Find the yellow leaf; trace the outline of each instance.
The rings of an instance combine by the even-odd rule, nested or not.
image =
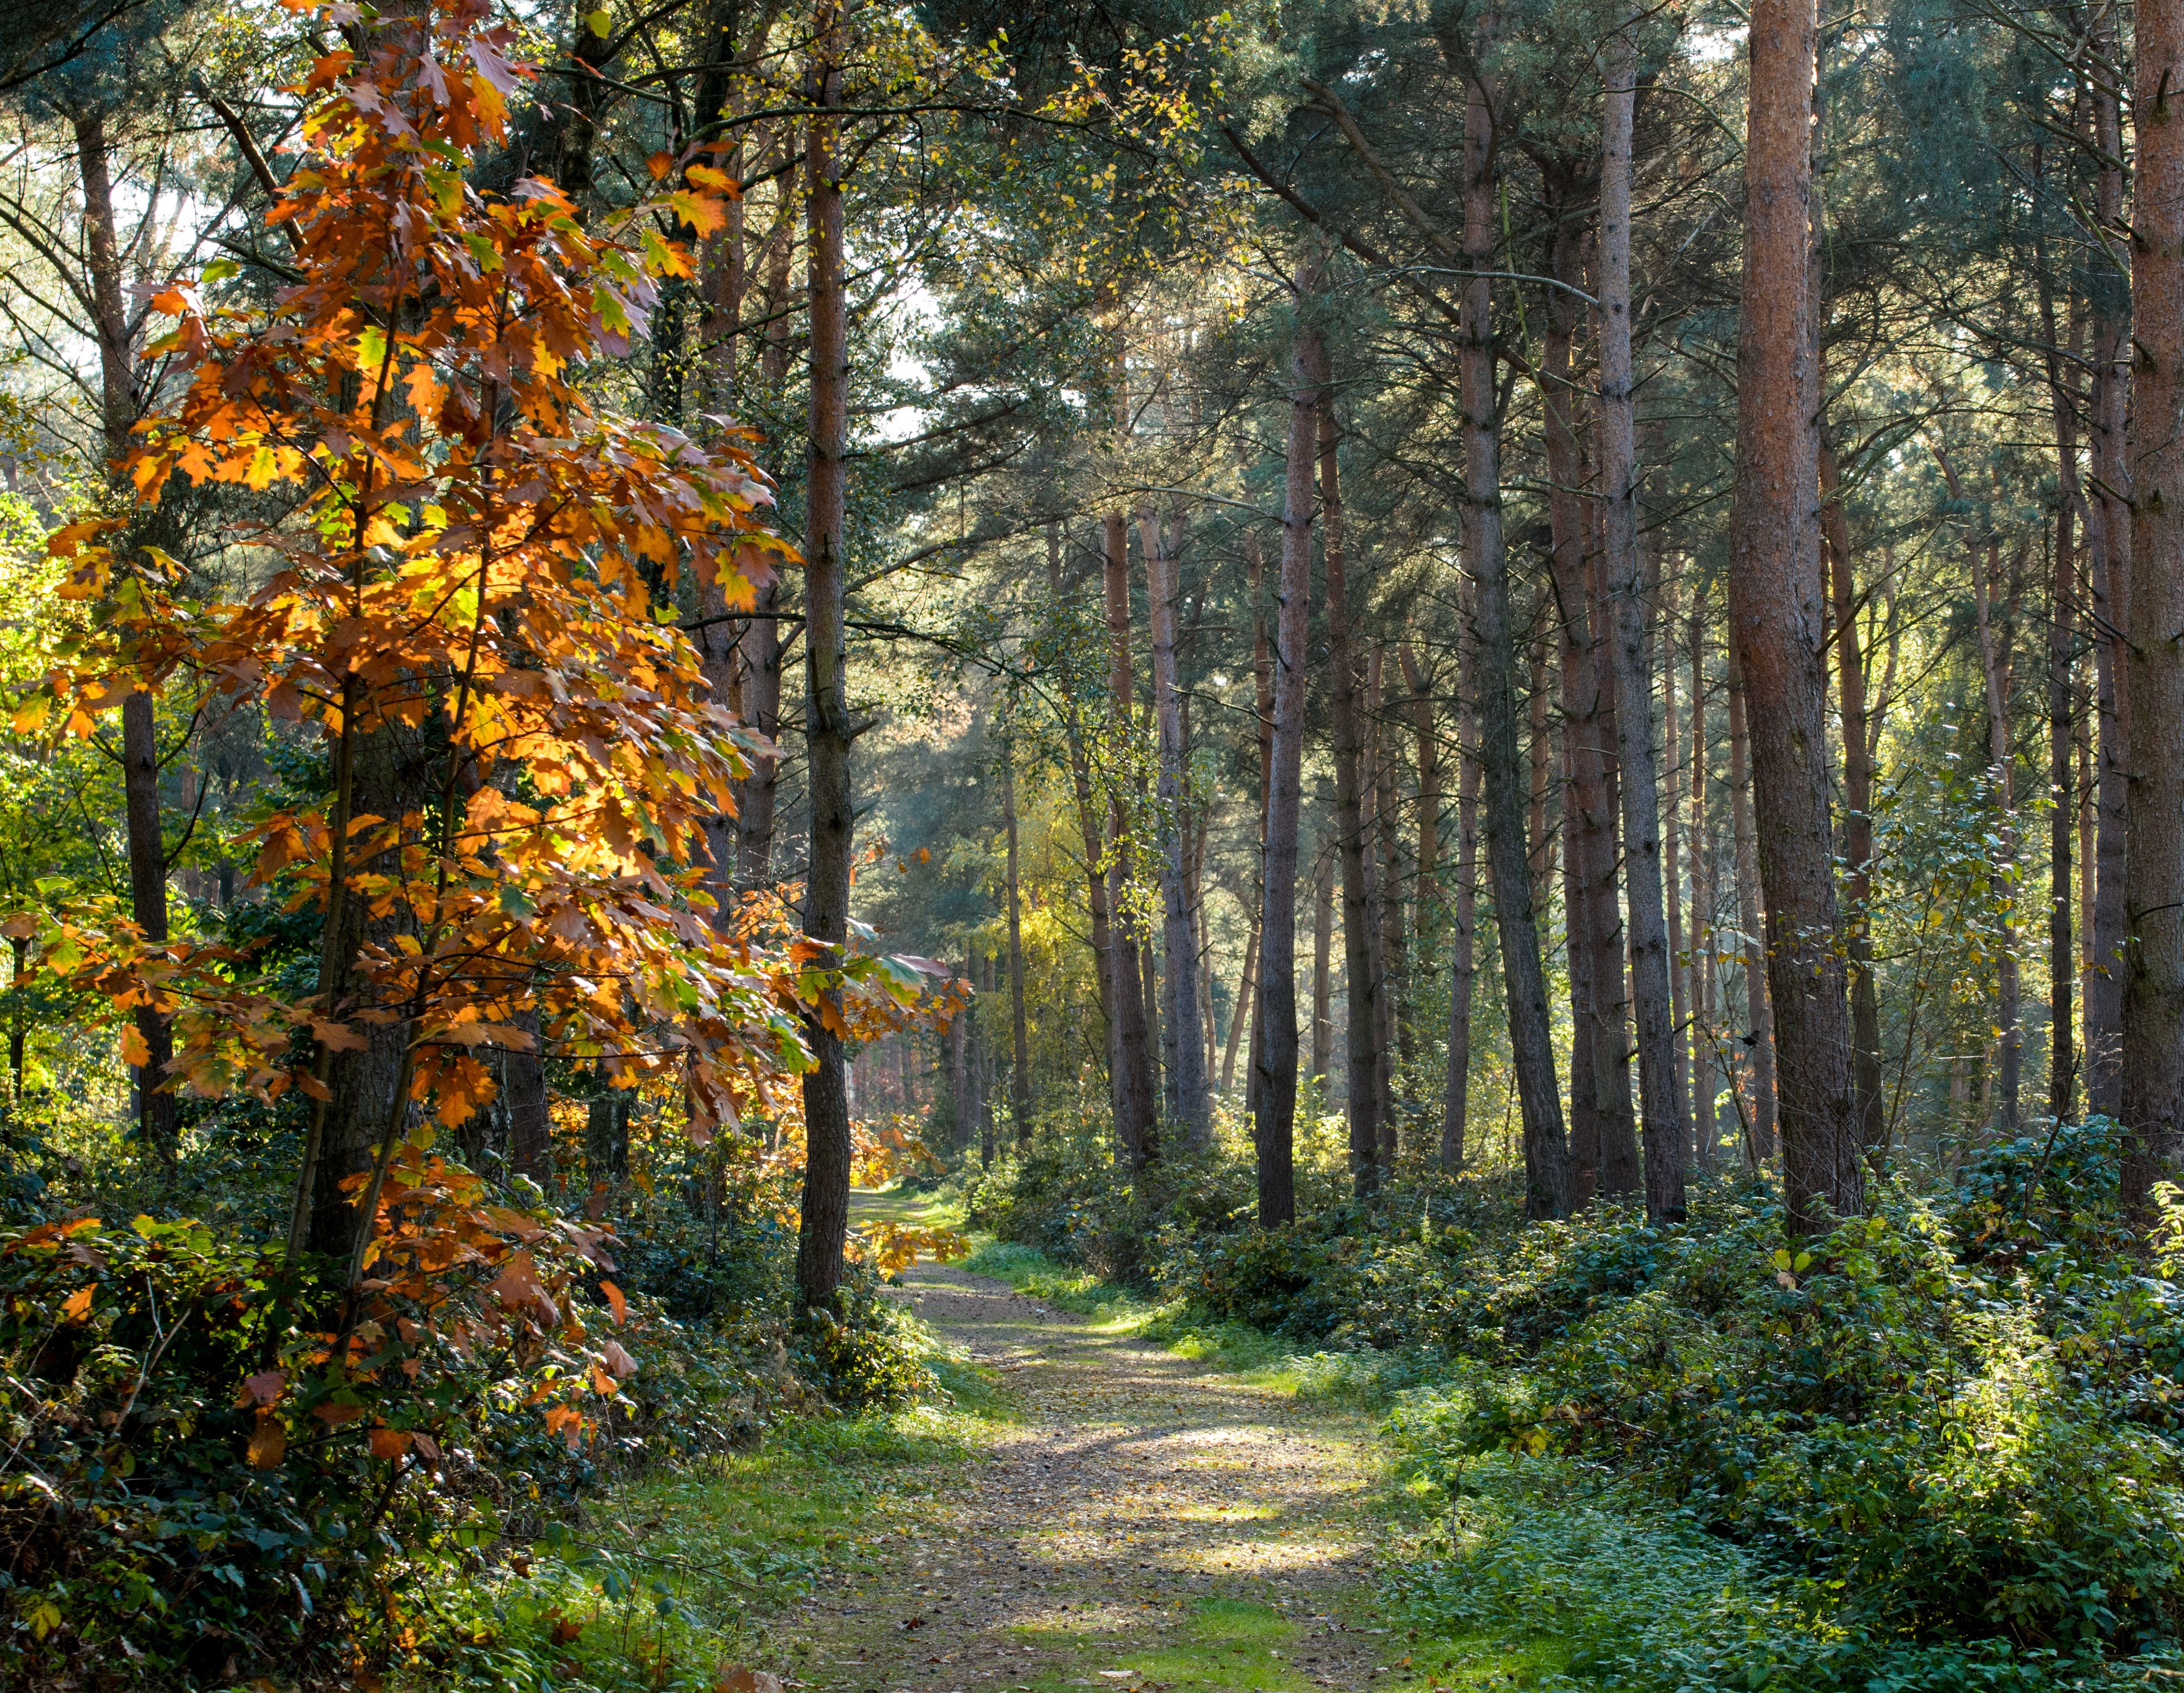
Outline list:
[[[86,1285],[70,1295],[63,1303],[61,1309],[64,1320],[72,1323],[81,1323],[87,1317],[94,1298],[94,1288]]]
[[[262,1413],[247,1448],[248,1462],[255,1468],[270,1469],[280,1464],[285,1456],[287,1440],[285,1426],[278,1418]]]

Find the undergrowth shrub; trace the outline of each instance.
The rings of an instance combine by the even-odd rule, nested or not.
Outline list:
[[[935,1389],[916,1336],[870,1269],[852,1266],[834,1311],[808,1328],[788,1323],[787,1259],[794,1245],[754,1188],[731,1181],[695,1210],[676,1192],[632,1202],[620,1230],[526,1207],[430,1155],[406,1151],[389,1176],[373,1254],[354,1306],[344,1301],[345,1264],[288,1264],[266,1234],[197,1218],[62,1217],[0,1233],[0,1685],[226,1686],[274,1670],[343,1679],[420,1657],[442,1635],[448,1595],[493,1565],[526,1562],[532,1541],[565,1534],[604,1485],[752,1443],[783,1412],[898,1406]]]
[[[2109,1655],[2163,1651],[2184,1623],[2184,1207],[2170,1211],[2150,1263],[2118,1210],[2118,1132],[2102,1120],[2047,1128],[1971,1156],[1946,1184],[1879,1183],[1872,1214],[1796,1242],[1772,1188],[1730,1172],[1694,1184],[1686,1223],[1654,1227],[1631,1205],[1598,1201],[1575,1219],[1525,1224],[1513,1174],[1484,1180],[1411,1169],[1368,1199],[1325,1181],[1290,1225],[1258,1228],[1242,1154],[1162,1174],[1122,1197],[1103,1142],[1056,1135],[992,1172],[973,1195],[983,1227],[1109,1277],[1114,1232],[1145,1228],[1141,1280],[1177,1303],[1171,1328],[1241,1324],[1295,1345],[1289,1367],[1301,1394],[1390,1404],[1390,1434],[1467,1519],[1469,1478],[1514,1462],[1619,1490],[1563,1522],[1591,1549],[1529,1544],[1550,1528],[1496,1519],[1501,1573],[1487,1579],[1458,1533],[1443,1599],[1460,1621],[1496,1594],[1537,1617],[1541,1565],[1603,1568],[1644,1552],[1703,1588],[1733,1564],[1745,1609],[1667,1639],[1641,1673],[1623,1600],[1578,1668],[1600,1685],[1916,1688],[2049,1686]],[[1619,1545],[1634,1510],[1660,1543]]]

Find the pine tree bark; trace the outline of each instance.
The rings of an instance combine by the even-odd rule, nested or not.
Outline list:
[[[1885,1129],[1878,999],[1871,942],[1872,868],[1874,858],[1872,739],[1848,525],[1831,434],[1823,416],[1818,437],[1822,532],[1830,571],[1833,629],[1844,746],[1843,895],[1849,906],[1847,948],[1852,1041],[1852,1072],[1853,1111],[1860,1147],[1869,1161],[1880,1158]]]
[[[1747,703],[1734,640],[1728,648],[1730,808],[1739,922],[1742,935],[1742,962],[1748,1027],[1741,1039],[1749,1058],[1752,1089],[1747,1158],[1755,1165],[1780,1157],[1774,1026],[1761,903],[1762,888],[1751,802]]]
[[[1752,12],[1736,448],[1730,584],[1732,634],[1749,710],[1757,847],[1765,883],[1769,979],[1774,1022],[1786,1196],[1791,1229],[1803,1233],[1864,1209],[1864,1166],[1852,1110],[1850,1070],[1852,1039],[1834,880],[1825,658],[1827,629],[1814,506],[1819,477],[1815,422],[1819,397],[1808,281],[1812,122],[1817,27],[1813,0],[1760,0]]]
[[[2138,175],[2133,199],[2131,259],[2133,381],[2129,446],[2134,498],[2126,682],[2132,775],[2128,799],[2127,935],[2123,1027],[2122,1120],[2126,1135],[2122,1192],[2127,1215],[2150,1222],[2153,1183],[2172,1167],[2184,1110],[2184,437],[2180,437],[2180,414],[2184,414],[2184,120],[2170,103],[2184,82],[2184,0],[2142,0],[2137,14],[2135,85]]]
[[[1685,780],[1677,699],[1677,598],[1674,584],[1667,582],[1657,554],[1652,571],[1659,595],[1663,762],[1666,787],[1663,799],[1663,859],[1673,1018],[1675,1030],[1674,1047],[1679,1115],[1689,1159],[1696,1165],[1700,1156],[1691,1111],[1693,1006],[1689,995],[1688,946],[1684,921],[1683,795]]]
[[[2076,712],[2073,677],[2077,612],[2075,515],[2083,498],[2078,465],[2078,415],[2074,379],[2065,378],[2052,294],[2042,274],[2042,309],[2048,349],[2045,362],[2059,469],[2058,501],[2049,590],[2048,697],[2050,799],[2048,966],[2049,1074],[2048,1115],[2061,1122],[2073,1115],[2077,1064],[2074,1024],[2075,958],[2072,894],[2073,832],[2077,810],[2073,770]],[[2083,320],[2075,293],[2068,315],[2070,363],[2073,369],[2082,349]]]
[[[1474,620],[1473,584],[1466,577],[1458,583],[1459,619],[1457,713],[1457,855],[1450,942],[1451,1002],[1440,1142],[1441,1165],[1451,1172],[1461,1171],[1465,1164],[1473,994],[1475,978],[1475,933],[1479,796],[1480,782],[1476,700],[1476,651],[1470,633]]]
[[[996,1151],[996,1126],[994,1099],[995,1086],[994,1043],[979,1022],[972,1025],[972,1045],[975,1055],[979,1102],[978,1115],[982,1167],[990,1167]],[[978,990],[989,1004],[995,992],[994,961],[990,955],[981,958],[982,975]]]
[[[1321,375],[1314,348],[1315,330],[1300,328],[1292,354],[1281,559],[1276,596],[1272,724],[1262,871],[1260,972],[1254,1030],[1253,1133],[1256,1158],[1258,1219],[1264,1228],[1293,1222],[1295,1216],[1294,1150],[1298,1047],[1295,995],[1295,910],[1305,709],[1315,465]],[[1301,310],[1310,310],[1318,287],[1322,260],[1309,250],[1299,260],[1291,296]]]
[[[1200,984],[1195,916],[1186,861],[1186,842],[1192,822],[1185,786],[1185,749],[1177,675],[1175,609],[1177,566],[1158,514],[1149,505],[1140,513],[1140,540],[1148,591],[1163,855],[1162,866],[1166,1038],[1174,1115],[1194,1149],[1211,1144],[1211,1117],[1199,1014]]]
[[[1313,956],[1311,1046],[1312,1078],[1324,1089],[1331,1067],[1333,1047],[1332,999],[1332,951],[1334,899],[1334,859],[1330,843],[1323,843],[1315,857],[1313,890],[1314,903]]]
[[[1990,774],[1997,810],[1997,866],[2005,886],[2016,887],[2017,849],[2014,799],[2014,775],[2007,714],[2012,618],[1997,631],[1992,601],[1999,543],[1992,537],[1970,548],[1977,630],[1984,683]],[[2022,1042],[2021,992],[2014,944],[2003,946],[1996,963],[1997,1045],[1997,1116],[1991,1126],[2006,1139],[2014,1135],[2020,1126]]]
[[[1018,827],[1012,742],[1005,742],[1003,752],[1003,785],[1010,986],[1011,1006],[1012,1062],[1011,1081],[1011,1117],[1016,1139],[1019,1145],[1028,1145],[1032,1138],[1028,1028],[1021,911]]]
[[[1224,1100],[1232,1097],[1236,1056],[1241,1044],[1240,1037],[1250,1019],[1247,1010],[1256,1002],[1260,933],[1258,911],[1255,909],[1251,912],[1245,951],[1240,971],[1223,1056],[1220,1089]]]
[[[1258,812],[1258,846],[1262,864],[1266,843],[1271,781],[1274,706],[1273,677],[1267,604],[1263,591],[1264,565],[1262,545],[1256,531],[1246,532],[1245,543],[1253,615],[1253,667],[1255,687],[1255,732],[1259,759]],[[1256,1022],[1259,1003],[1256,976],[1247,1011],[1251,1030],[1246,1051],[1255,1055],[1259,1049]],[[1245,1108],[1256,1122],[1256,1065],[1247,1058]],[[1258,911],[1263,905],[1263,890],[1254,890],[1252,933],[1258,933]]]
[[[784,660],[779,614],[785,600],[778,577],[759,587],[753,613],[738,637],[738,660],[745,722],[773,745],[781,735]],[[791,357],[790,318],[794,194],[784,191],[778,215],[766,242],[764,300],[767,318],[758,362],[758,380],[762,393],[778,401],[785,393]],[[762,889],[772,883],[780,758],[763,750],[752,758],[752,772],[739,788],[736,878],[742,890]]]
[[[1415,1061],[1415,1049],[1405,1011],[1409,997],[1405,888],[1396,755],[1396,737],[1383,683],[1386,649],[1376,644],[1368,666],[1368,711],[1373,743],[1373,816],[1379,858],[1375,878],[1383,970],[1379,1004],[1381,1011],[1379,1080],[1380,1167],[1393,1172],[1398,1151],[1399,1126],[1396,1087],[1398,1072],[1407,1073]]]
[[[1134,924],[1124,916],[1124,894],[1132,876],[1131,849],[1119,777],[1108,807],[1106,844],[1113,1040],[1112,1060],[1117,1077],[1117,1137],[1133,1172],[1141,1171],[1158,1156],[1157,1084],[1152,1071],[1150,1005]],[[1106,617],[1109,639],[1111,732],[1120,748],[1134,732],[1134,703],[1126,522],[1122,512],[1112,512],[1105,519],[1103,560]]]
[[[1591,630],[1582,493],[1585,476],[1577,430],[1573,352],[1578,318],[1572,289],[1584,288],[1580,207],[1565,167],[1556,198],[1563,213],[1552,248],[1553,275],[1567,287],[1549,290],[1540,369],[1549,492],[1550,578],[1556,599],[1563,787],[1561,863],[1573,1037],[1569,1078],[1569,1149],[1580,1205],[1602,1189],[1610,1128],[1608,1079],[1619,1073],[1620,1027],[1611,1030],[1604,1006],[1603,972],[1620,977],[1619,950],[1615,943],[1613,847],[1604,841],[1607,815],[1603,708],[1607,689]],[[1545,699],[1535,664],[1535,710],[1543,719]],[[1535,721],[1535,746],[1544,721]]]
[[[1108,1061],[1111,1105],[1119,1122],[1121,1108],[1118,1089],[1120,1072],[1113,1060],[1112,987],[1112,939],[1107,903],[1107,880],[1101,863],[1102,841],[1090,777],[1089,760],[1075,691],[1066,685],[1061,691],[1060,708],[1088,879],[1088,901],[1095,983],[1103,1029],[1102,1050]],[[1062,602],[1063,590],[1059,524],[1050,522],[1046,526],[1048,582],[1050,599],[1058,611]]]
[[[1680,1221],[1685,1212],[1685,1139],[1675,1083],[1676,1020],[1673,1011],[1656,758],[1652,743],[1647,609],[1637,555],[1635,433],[1631,383],[1630,246],[1631,146],[1638,61],[1635,38],[1628,26],[1610,44],[1607,72],[1600,218],[1600,426],[1601,515],[1611,630],[1609,660],[1615,693],[1632,997],[1635,1001],[1646,1211],[1654,1221]]]
[[[2131,409],[2131,303],[2123,267],[2128,259],[2117,237],[2109,252],[2087,269],[2093,342],[2089,458],[2093,482],[2088,531],[2098,728],[2094,908],[2090,928],[2094,961],[2085,994],[2085,1039],[2088,1105],[2092,1111],[2117,1119],[2122,1116],[2124,1000],[2126,968],[2129,773],[2131,767],[2131,704],[2125,649],[2131,622],[2135,456],[2126,437]],[[2098,229],[2113,232],[2123,226],[2124,144],[2118,96],[2097,77],[2091,82],[2097,169],[2095,208]],[[2091,17],[2090,47],[2096,57],[2114,62],[2115,41],[2109,14],[2098,10]]]
[[[1306,345],[1323,387],[1317,425],[1336,798],[1336,823],[1342,874],[1342,925],[1346,971],[1347,1107],[1351,1175],[1359,1194],[1373,1192],[1381,1177],[1382,1052],[1384,965],[1375,900],[1373,854],[1364,816],[1364,738],[1347,600],[1337,427],[1333,414],[1324,343],[1315,335]]]
[[[1461,305],[1460,392],[1465,460],[1463,563],[1474,582],[1488,845],[1524,1135],[1528,1217],[1566,1217],[1572,1206],[1571,1175],[1557,1087],[1525,836],[1526,784],[1516,726],[1515,643],[1500,499],[1499,426],[1495,381],[1490,276],[1496,266],[1496,197],[1492,84],[1462,69],[1477,63],[1473,54],[1448,54],[1466,83],[1462,145],[1465,281]]]
[[[836,956],[847,947],[854,819],[850,760],[852,736],[846,690],[845,530],[849,368],[843,193],[838,178],[844,24],[839,0],[822,0],[815,24],[806,148],[810,386],[805,554],[807,782],[811,820],[803,933]],[[800,1312],[829,1306],[840,1281],[848,1220],[851,1147],[845,1060],[842,1039],[815,1016],[806,1025],[817,1066],[802,1078],[807,1148],[797,1262],[796,1297]]]
[[[1695,585],[1688,627],[1690,674],[1689,788],[1692,900],[1690,998],[1693,1018],[1693,1116],[1698,1166],[1709,1167],[1719,1150],[1719,1128],[1716,1113],[1719,1031],[1715,1016],[1716,887],[1707,807],[1708,742],[1707,734],[1704,649],[1706,585]]]

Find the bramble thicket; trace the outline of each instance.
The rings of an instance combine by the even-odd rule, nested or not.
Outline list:
[[[939,1597],[1050,1590],[950,1563],[935,1499],[994,1486],[1035,1428],[1065,1498],[1080,1433],[1152,1451],[1178,1387],[1100,1424],[1068,1358],[1003,1355],[950,1289],[1190,1357],[1357,1438],[1370,1548],[1203,1601],[1391,1637],[1365,1657],[1162,1658],[1097,1673],[1134,1687],[1922,1690],[2142,1687],[2184,1666],[2184,135],[2169,122],[2184,0],[1960,8],[1441,0],[1408,8],[661,0],[51,0],[0,19],[0,1682],[32,1689],[432,1687],[1050,1693],[1090,1670],[958,1638]],[[1045,1532],[1030,1515],[1014,1570],[1113,1584]],[[922,1607],[874,1645],[835,1595]]]

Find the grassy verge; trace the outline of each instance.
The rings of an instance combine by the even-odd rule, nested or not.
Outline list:
[[[924,1357],[945,1392],[940,1401],[890,1413],[788,1418],[768,1429],[759,1445],[611,1486],[587,1502],[577,1521],[552,1525],[525,1556],[465,1575],[453,1567],[437,1606],[443,1626],[393,1684],[406,1690],[494,1690],[494,1693],[715,1693],[725,1671],[738,1665],[789,1674],[813,1646],[798,1621],[800,1602],[818,1588],[875,1586],[928,1523],[930,1500],[978,1456],[1011,1410],[993,1378],[941,1336],[928,1336]]]

